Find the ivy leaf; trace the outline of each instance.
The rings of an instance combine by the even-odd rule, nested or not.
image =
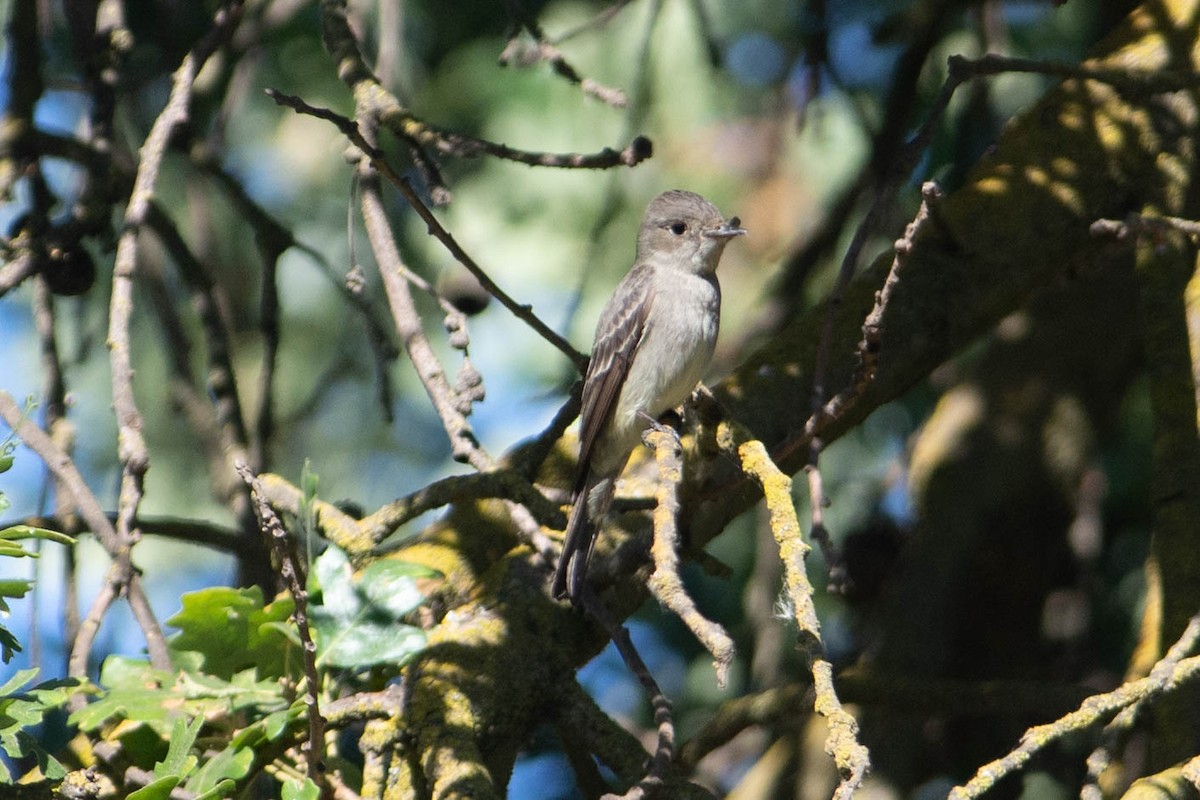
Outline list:
[[[319,662],[323,665],[353,669],[360,669],[379,664],[403,665],[423,649],[426,643],[426,636],[423,630],[414,626],[359,620],[347,626],[327,619],[314,619],[319,639]]]
[[[415,610],[424,600],[424,595],[419,589],[415,579],[433,577],[439,573],[422,565],[386,559],[375,562],[366,567],[359,582],[369,602],[378,608],[386,610],[394,619],[399,619]]]
[[[417,578],[436,574],[424,567],[391,560],[375,562],[356,579],[351,565],[343,550],[330,546],[314,563],[310,576],[314,597],[319,593],[321,601],[310,606],[309,617],[318,645],[318,664],[353,669],[361,669],[380,664],[400,665],[408,661],[424,647],[426,640],[424,630],[399,621],[424,599],[416,583]]]

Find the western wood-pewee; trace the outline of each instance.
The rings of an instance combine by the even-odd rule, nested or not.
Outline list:
[[[602,311],[595,334],[594,347],[583,385],[580,436],[581,448],[572,509],[553,586],[554,598],[570,597],[573,603],[579,603],[598,529],[611,505],[615,482],[646,427],[665,412],[681,404],[698,384],[711,358],[718,335],[721,293],[715,272],[724,247],[731,238],[745,233],[736,216],[726,221],[715,206],[695,193],[673,189],[660,195],[648,205],[637,239],[635,262]]]

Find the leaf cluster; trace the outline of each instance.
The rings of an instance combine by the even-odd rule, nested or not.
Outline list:
[[[0,747],[14,763],[28,765],[22,781],[38,780],[57,787],[73,770],[88,767],[120,786],[132,776],[135,800],[167,799],[177,788],[198,799],[228,797],[267,773],[278,783],[283,797],[316,797],[317,786],[304,774],[300,745],[308,732],[300,642],[294,625],[295,601],[286,594],[266,603],[259,588],[212,587],[182,596],[182,609],[166,622],[178,630],[169,640],[174,670],[155,669],[147,660],[115,655],[105,659],[97,684],[63,679],[30,686],[38,671],[21,670],[0,689]],[[329,700],[364,682],[377,687],[391,679],[425,645],[424,631],[401,621],[425,600],[414,579],[431,575],[430,569],[394,561],[378,563],[356,576],[343,552],[332,546],[314,561],[310,577],[310,614],[315,624],[321,696]],[[64,721],[79,734],[65,753],[52,754],[39,741],[37,727]],[[355,753],[329,752],[329,765],[342,774],[356,775]],[[17,776],[0,762],[0,783],[11,783]]]

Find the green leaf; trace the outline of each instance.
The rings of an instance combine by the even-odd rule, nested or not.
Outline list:
[[[0,749],[14,760],[33,756],[42,775],[51,780],[57,780],[66,775],[67,769],[29,733],[28,729],[42,723],[48,713],[65,707],[68,699],[81,690],[90,690],[90,684],[74,679],[63,679],[46,682],[20,692],[37,674],[36,669],[20,670],[0,687]],[[12,779],[5,768],[0,776],[0,782]]]
[[[246,710],[252,720],[257,714],[270,713],[287,707],[288,702],[277,679],[257,680],[255,669],[249,668],[234,676],[232,681],[200,672],[191,672],[181,668],[179,672],[166,672],[153,669],[148,663],[113,655],[102,665],[101,680],[106,687],[96,701],[73,713],[69,721],[85,730],[92,730],[110,720],[121,719],[146,723],[163,741],[177,741],[180,737],[174,731],[180,715],[202,718],[225,717]]]
[[[128,795],[126,800],[169,800],[171,793],[179,783],[179,776],[166,776],[158,779]]]
[[[293,720],[300,716],[290,709],[273,713],[269,715],[262,720],[263,729],[265,738],[270,741],[277,741],[286,731]]]
[[[230,681],[202,673],[181,673],[176,688],[180,696],[190,701],[219,700],[233,711],[259,707],[276,708],[285,704],[281,688],[277,679],[258,680],[254,668],[249,668],[234,676]]]
[[[28,690],[24,694],[36,700],[40,707],[46,710],[64,708],[69,700],[76,694],[83,693],[93,694],[98,690],[90,682],[76,678],[58,678],[37,685]]]
[[[0,556],[20,558],[21,557],[28,557],[34,554],[25,550],[22,545],[12,542],[0,540]]]
[[[8,579],[4,580],[0,580],[0,597],[18,599],[23,598],[28,591],[32,588],[33,582],[29,580],[19,579]]]
[[[190,751],[204,722],[203,718],[197,717],[190,721],[180,715],[175,721],[169,743],[167,756],[154,767],[154,775],[161,777],[173,776],[179,779],[184,778],[196,768],[197,759]]]
[[[21,728],[40,724],[47,712],[64,707],[70,697],[81,691],[92,691],[91,685],[76,679],[61,679],[47,682],[21,692],[17,691],[36,675],[36,669],[19,670],[0,690],[0,737]]]
[[[59,780],[67,774],[67,768],[51,754],[42,747],[41,743],[26,731],[21,729],[13,734],[0,737],[0,749],[15,759],[33,757],[38,769],[42,775],[51,780]]]
[[[330,546],[315,560],[309,576],[314,585],[310,586],[310,594],[320,594],[320,604],[330,616],[337,618],[350,619],[360,613],[362,602],[358,594],[353,577],[353,570],[345,553],[335,546]]]
[[[325,666],[359,669],[379,664],[402,665],[423,649],[426,643],[426,632],[416,627],[388,622],[375,622],[360,620],[350,624],[326,618],[314,617],[314,627],[318,635],[318,663]]]
[[[44,776],[55,781],[66,774],[66,768],[37,742],[26,730],[42,723],[48,713],[65,707],[67,700],[78,691],[91,689],[88,684],[75,679],[60,679],[37,685],[23,692],[18,692],[37,675],[36,669],[20,670],[0,687],[0,749],[15,759],[33,756]],[[0,780],[10,780],[6,769]]]
[[[420,604],[423,598],[416,585],[416,578],[433,574],[426,568],[397,561],[381,561],[373,564],[356,580],[350,563],[343,551],[331,545],[314,563],[310,575],[315,593],[319,591],[320,603],[310,605],[309,617],[318,645],[318,663],[326,666],[359,669],[381,664],[401,665],[424,647],[426,639],[422,629],[400,623],[399,619]]]
[[[7,680],[4,684],[0,685],[0,703],[2,703],[7,695],[14,694],[21,687],[35,678],[39,670],[35,668],[19,670]],[[0,706],[1,711],[4,706]]]
[[[395,619],[399,619],[416,609],[424,600],[424,596],[417,586],[416,579],[436,576],[437,572],[422,565],[387,559],[374,562],[365,568],[359,582],[369,602],[378,608],[386,611]]]
[[[320,795],[319,787],[309,778],[305,778],[302,782],[294,779],[290,779],[283,784],[281,795],[282,800],[318,800]]]
[[[28,592],[32,585],[30,581],[20,580],[6,580],[0,582],[0,615],[7,614],[10,608],[4,598],[21,598]],[[22,646],[16,636],[4,626],[0,624],[0,661],[6,664],[10,662],[15,654],[22,651]]]
[[[175,674],[166,671],[154,669],[146,662],[121,656],[110,656],[105,660],[101,670],[100,682],[105,690],[96,701],[73,712],[68,721],[84,730],[94,730],[110,719],[121,718],[150,723],[165,739],[174,724],[174,717],[179,713],[181,704],[170,688],[175,684]]]
[[[236,788],[236,784],[233,780],[227,779],[222,779],[210,789],[196,796],[194,800],[212,800],[212,798],[225,797],[231,796]]]
[[[254,750],[230,746],[226,748],[202,765],[186,784],[186,790],[199,794],[210,792],[226,780],[236,781],[247,776],[254,762]]]
[[[15,525],[0,531],[0,540],[7,540],[38,539],[50,541],[66,545],[71,545],[75,543],[75,539],[59,532],[43,528],[25,525]]]
[[[260,678],[282,677],[287,671],[293,639],[281,632],[281,623],[286,623],[294,609],[294,602],[286,596],[264,606],[260,590],[256,587],[237,589],[226,587],[214,587],[183,595],[181,611],[166,622],[181,629],[170,643],[173,650],[199,652],[203,657],[203,669],[210,674],[227,679],[248,668],[257,668]],[[300,659],[291,658],[293,665]]]

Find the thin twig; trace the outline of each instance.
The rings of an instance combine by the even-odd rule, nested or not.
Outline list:
[[[172,89],[166,105],[155,121],[141,149],[141,159],[124,218],[124,229],[118,241],[115,259],[108,337],[112,373],[113,403],[118,423],[118,450],[123,470],[117,526],[118,534],[122,540],[136,541],[133,520],[142,497],[144,476],[149,464],[149,458],[142,432],[142,418],[133,394],[133,370],[129,339],[129,330],[133,307],[133,278],[136,270],[139,230],[146,220],[169,139],[175,128],[186,120],[194,79],[206,60],[235,25],[239,16],[240,2],[233,2],[218,11],[212,29],[184,58],[174,77]]]
[[[93,603],[92,608],[100,617],[89,617],[86,628],[83,624],[72,648],[71,661],[72,675],[85,676],[92,643],[104,613],[121,592],[127,592],[130,605],[146,639],[152,663],[158,668],[169,668],[171,661],[161,629],[151,610],[140,583],[140,576],[130,560],[130,551],[107,516],[70,457],[59,448],[43,430],[23,416],[21,409],[7,392],[0,390],[0,416],[19,438],[42,459],[60,485],[66,488],[76,510],[113,560],[100,596]]]
[[[18,438],[37,455],[71,496],[74,507],[107,552],[112,553],[118,549],[119,541],[115,529],[106,516],[103,509],[71,458],[59,449],[46,432],[25,417],[17,403],[8,392],[0,389],[0,417]]]
[[[42,424],[53,442],[66,454],[74,452],[75,428],[66,420],[66,388],[63,365],[60,357],[56,331],[55,300],[46,280],[39,276],[32,281],[33,295],[33,314],[38,337],[43,369],[43,381],[42,400],[44,411]],[[54,510],[64,518],[65,525],[56,529],[70,535],[78,530],[78,516],[72,513],[68,491],[58,482],[54,481]],[[64,640],[72,642],[77,631],[78,608],[68,605],[68,597],[75,591],[73,570],[64,576],[66,585],[62,606],[64,611]],[[35,634],[32,638],[29,656],[31,663],[41,663],[41,637]],[[30,631],[41,631],[38,616],[39,603],[36,598],[30,605]],[[44,484],[38,508],[44,507],[49,486]],[[34,586],[34,593],[41,593],[42,581]],[[64,559],[64,570],[70,566],[70,559]]]
[[[37,272],[37,260],[30,250],[21,250],[15,258],[6,259],[6,263],[0,266],[0,298]]]
[[[123,467],[112,553],[119,573],[113,578],[126,583],[132,609],[147,638],[152,661],[158,667],[170,663],[161,632],[140,588],[140,582],[129,560],[129,551],[137,542],[136,514],[143,495],[144,476],[149,464],[149,455],[141,432],[142,420],[133,393],[133,369],[129,335],[133,306],[133,278],[136,270],[139,228],[144,224],[154,193],[159,171],[171,134],[177,126],[186,120],[194,80],[203,64],[235,26],[240,16],[241,2],[234,0],[221,8],[215,16],[213,27],[184,58],[174,76],[172,88],[166,105],[155,121],[141,149],[141,158],[124,218],[124,229],[119,239],[115,258],[108,341],[112,374],[113,404],[118,424],[118,455]]]
[[[331,122],[357,147],[367,156],[373,168],[400,191],[429,227],[429,232],[441,241],[458,261],[472,273],[485,289],[515,315],[568,357],[581,373],[586,367],[587,357],[577,351],[567,342],[533,314],[530,306],[519,304],[499,288],[482,269],[457,243],[420,199],[408,180],[400,176],[389,164],[383,151],[366,140],[358,126],[350,119],[329,110],[313,106],[298,98],[283,94],[269,88],[266,93],[278,103],[300,112]]]
[[[631,0],[616,0],[610,6],[599,12],[592,18],[554,37],[549,37],[547,41],[555,45],[559,45],[579,35],[605,26],[631,2]]]
[[[660,688],[634,646],[625,627],[615,621],[599,597],[585,584],[582,600],[584,609],[605,628],[627,667],[637,678],[647,693],[654,711],[654,719],[658,732],[658,740],[648,774],[624,796],[631,799],[640,788],[643,792],[662,783],[674,759],[675,734],[670,701]]]
[[[205,521],[171,517],[147,516],[139,515],[138,525],[145,536],[154,536],[209,548],[241,557],[249,557],[244,543],[235,529]],[[70,520],[60,512],[47,516],[39,515],[0,520],[0,529],[18,525],[47,528],[59,531],[66,531]],[[103,512],[111,524],[115,522],[116,514],[110,511]],[[64,500],[68,501],[71,496],[68,490],[63,489]],[[67,506],[74,510],[74,505],[68,502]]]
[[[280,258],[287,248],[287,244],[260,235],[256,237],[261,263],[261,293],[259,303],[259,326],[262,342],[261,366],[257,387],[258,407],[256,413],[250,452],[254,469],[260,472],[269,467],[270,442],[275,428],[274,395],[276,383],[275,379],[280,343],[278,264]]]
[[[555,706],[559,713],[554,725],[563,741],[563,747],[580,788],[587,797],[599,797],[607,792],[608,788],[600,773],[598,763],[604,765],[622,782],[633,785],[645,774],[646,753],[641,740],[606,713],[575,679],[563,681],[555,697]]]
[[[67,671],[69,676],[83,678],[87,676],[88,667],[96,636],[105,615],[119,597],[119,583],[123,578],[115,561],[109,568],[103,581],[88,610],[80,622],[68,656]],[[70,707],[75,711],[85,703],[81,695],[72,699]]]
[[[813,399],[814,409],[804,426],[800,437],[780,446],[773,454],[777,461],[783,459],[805,442],[808,446],[808,459],[805,469],[810,496],[812,536],[820,545],[828,566],[830,586],[836,590],[842,588],[846,579],[844,566],[824,524],[824,508],[827,504],[819,469],[819,457],[824,445],[819,435],[823,429],[857,403],[873,380],[878,366],[879,351],[882,343],[882,319],[901,272],[914,246],[915,239],[931,215],[931,206],[941,198],[940,188],[933,181],[922,185],[922,202],[916,215],[906,228],[904,236],[895,242],[893,261],[883,287],[876,295],[876,303],[863,324],[863,336],[858,345],[858,365],[854,376],[848,386],[831,399],[825,400],[824,378],[833,330],[833,321],[846,285],[840,278],[848,280],[853,271],[849,251],[824,320],[816,355]],[[860,234],[869,227],[865,221],[859,229]],[[877,205],[872,208],[873,213],[882,206]]]
[[[367,234],[382,279],[397,331],[450,440],[452,457],[457,461],[471,464],[482,472],[492,468],[492,460],[482,449],[466,417],[470,410],[469,404],[464,405],[447,378],[445,371],[429,343],[407,282],[399,272],[403,262],[394,239],[379,189],[379,183],[375,172],[362,163],[359,168],[364,171],[359,182],[361,210]]]
[[[1160,234],[1164,232],[1174,230],[1191,237],[1200,237],[1200,222],[1168,216],[1159,216],[1130,214],[1124,220],[1102,219],[1093,222],[1089,232],[1094,236],[1112,236],[1120,240],[1133,236],[1144,234]]]
[[[663,427],[650,427],[643,436],[644,442],[653,449],[659,472],[656,507],[653,516],[654,534],[651,547],[654,570],[648,581],[648,587],[657,600],[680,619],[713,657],[718,685],[723,688],[727,683],[729,670],[735,655],[735,647],[732,639],[719,623],[707,619],[699,612],[694,601],[687,593],[679,572],[677,517],[679,507],[678,486],[682,478],[682,452],[678,436],[673,430]]]
[[[455,258],[462,265],[479,281],[482,287],[519,319],[523,321],[568,358],[581,373],[585,371],[588,357],[573,348],[566,340],[551,329],[534,314],[529,304],[519,304],[503,291],[471,257],[460,246],[421,200],[407,179],[402,179],[398,187],[409,203],[428,226],[429,233],[439,240]]]
[[[521,18],[520,25],[533,39],[532,43],[521,42],[519,29],[510,39],[499,57],[499,64],[504,67],[513,64],[519,67],[526,67],[542,62],[548,63],[555,73],[581,88],[583,92],[615,108],[625,108],[629,100],[621,89],[605,86],[590,78],[584,77],[567,61],[565,56],[545,35],[539,23],[531,16],[518,11]],[[509,1],[510,8],[515,7],[517,3]]]
[[[56,425],[65,415],[66,403],[66,392],[63,368],[59,353],[55,330],[55,309],[53,296],[45,280],[39,278],[33,282],[34,320],[38,338],[42,364],[44,387],[42,394],[44,407],[43,425],[46,430],[53,431]]]
[[[196,386],[184,333],[173,302],[156,303],[155,312],[173,335],[167,340],[175,376],[172,384],[172,395],[185,403],[186,417],[203,443],[216,496],[230,508],[238,522],[251,555],[239,560],[239,583],[255,584],[273,592],[273,581],[249,498],[249,489],[236,477],[234,463],[245,460],[257,471],[263,471],[263,436],[257,436],[252,445],[238,387],[229,322],[222,312],[229,307],[223,289],[205,263],[197,257],[165,210],[156,202],[150,202],[146,214],[146,227],[153,231],[166,250],[187,288],[204,337],[207,365],[203,397]],[[259,397],[263,397],[264,379],[260,377]],[[152,291],[164,292],[163,287],[152,285]],[[264,355],[264,360],[273,361],[273,356]],[[271,372],[270,366],[264,366],[263,372]]]
[[[192,431],[207,465],[213,497],[223,504],[232,504],[240,494],[244,509],[249,511],[248,493],[236,474],[228,457],[227,440],[228,426],[223,427],[219,419],[220,392],[209,393],[200,383],[191,359],[192,345],[190,331],[182,319],[173,294],[162,274],[152,266],[141,274],[139,284],[149,296],[151,312],[157,317],[162,333],[158,339],[170,371],[165,391],[174,410],[182,416]],[[193,303],[199,312],[203,326],[205,313],[195,297],[196,291],[193,287]],[[251,527],[256,542],[261,545],[255,522]]]
[[[295,603],[294,618],[302,647],[305,676],[305,689],[304,700],[308,713],[309,736],[305,746],[307,777],[319,786],[325,783],[324,719],[320,711],[318,693],[320,684],[316,666],[316,646],[309,629],[307,611],[308,594],[298,566],[295,561],[287,532],[263,494],[260,482],[244,461],[240,461],[235,465],[239,475],[249,488],[263,534],[267,538],[280,565],[280,572]]]
[[[235,449],[232,458],[249,459],[247,426],[241,405],[233,362],[233,348],[227,323],[221,316],[221,308],[225,304],[219,286],[206,265],[194,254],[169,216],[156,202],[147,207],[145,221],[170,255],[191,293],[192,304],[204,332],[208,362],[206,371],[207,389],[213,395],[213,404],[221,431],[222,446]]]
[[[894,243],[893,261],[883,287],[876,295],[875,304],[863,323],[863,335],[857,346],[858,364],[856,371],[848,386],[821,406],[806,422],[799,435],[783,442],[772,451],[772,456],[778,463],[819,437],[826,427],[852,408],[861,398],[874,379],[883,342],[883,320],[890,300],[900,280],[903,269],[916,245],[917,236],[933,215],[933,210],[943,194],[935,182],[929,181],[922,186],[922,203],[916,215],[906,228],[903,237]]]
[[[1191,71],[1133,68],[1135,67],[1099,68],[1064,62],[1020,58],[988,53],[974,60],[952,54],[948,59],[949,74],[947,81],[954,79],[959,84],[968,80],[1008,73],[1038,74],[1065,79],[1091,80],[1106,84],[1121,92],[1141,95],[1170,93],[1197,87],[1200,83],[1200,75]]]

